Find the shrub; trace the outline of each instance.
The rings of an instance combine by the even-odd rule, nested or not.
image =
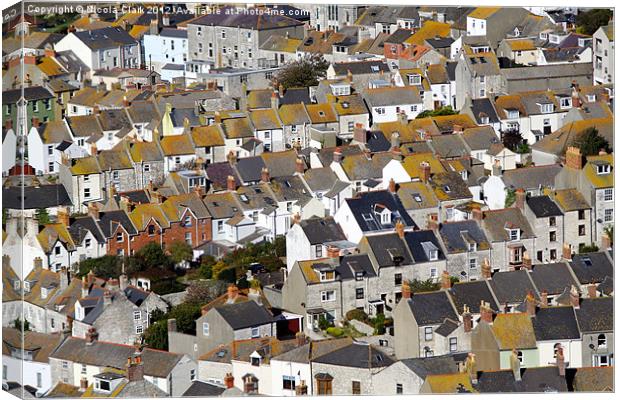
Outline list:
[[[352,309],[346,313],[346,319],[350,321],[351,320],[357,320],[362,322],[366,322],[368,321],[368,317],[367,313],[363,310],[357,309]]]
[[[327,328],[327,334],[328,334],[334,337],[339,337],[343,335],[344,333],[342,329],[337,327],[331,327]]]
[[[319,319],[318,325],[321,330],[325,330],[329,328],[331,324],[330,323],[324,316],[320,316]]]

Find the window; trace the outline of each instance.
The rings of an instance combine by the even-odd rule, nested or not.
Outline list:
[[[217,229],[218,233],[223,233],[224,231],[224,222],[222,221],[217,221]]]
[[[560,99],[560,107],[563,109],[572,107],[571,106],[571,98],[567,97],[564,97]]]
[[[154,236],[155,234],[155,226],[153,225],[149,225],[148,228],[148,235],[150,236]]]
[[[424,337],[425,341],[429,341],[433,340],[433,328],[431,327],[425,327],[424,330]]]
[[[455,337],[451,338],[449,338],[449,351],[452,352],[456,352],[457,350],[457,338]]]
[[[585,210],[578,210],[578,219],[580,220],[584,220],[585,218]]]
[[[202,328],[203,336],[209,336],[209,323],[205,322],[203,322]]]
[[[186,232],[185,235],[185,240],[187,244],[191,245],[192,243],[192,236],[191,232]]]
[[[252,338],[256,338],[260,337],[260,332],[259,327],[252,327],[251,332],[251,336]]]
[[[470,269],[474,269],[477,268],[477,260],[476,258],[473,258],[469,259],[469,265]]]
[[[334,301],[335,299],[335,291],[331,290],[327,291],[322,291],[321,294],[321,301],[323,302],[327,302]]]
[[[605,335],[606,334],[599,334],[597,340],[597,346],[600,348],[606,348],[607,346],[607,339]]]
[[[397,383],[396,386],[396,394],[403,394],[403,385],[399,383]]]
[[[315,254],[316,258],[322,258],[323,254],[323,248],[321,244],[315,246]]]
[[[38,112],[39,110],[38,101],[34,100],[33,103],[33,110],[34,112]]]
[[[295,390],[295,378],[294,376],[290,376],[284,375],[283,378],[283,383],[282,388],[285,390]]]
[[[518,229],[510,229],[509,232],[509,240],[513,241],[515,240],[519,240],[520,236],[520,233]]]
[[[364,289],[362,288],[356,288],[356,299],[364,299]]]
[[[486,92],[485,89],[480,89],[479,94],[480,97],[485,97]]]
[[[355,123],[353,122],[355,121],[349,121],[347,126],[348,132],[353,132]]]
[[[420,85],[421,83],[421,75],[417,74],[410,74],[409,73],[408,78],[409,85]]]
[[[585,236],[586,234],[586,230],[585,225],[579,225],[578,228],[578,235],[581,236]]]
[[[124,238],[124,234],[122,232],[118,232],[116,238],[117,242],[123,242]]]
[[[395,286],[399,286],[402,285],[402,274],[400,273],[398,273],[394,275],[394,282]]]
[[[86,199],[90,198],[91,195],[90,188],[84,188],[84,198]]]
[[[134,321],[140,321],[142,318],[141,311],[135,309],[133,313]]]
[[[196,376],[196,372],[195,369],[191,369],[193,370],[190,370],[190,379],[191,381],[195,380]]]
[[[518,351],[517,353],[517,357],[521,364],[522,362],[523,364],[523,355],[522,351]]]
[[[226,38],[226,30],[222,30],[221,33],[221,38],[224,39]]]
[[[484,84],[485,82],[485,76],[480,76],[479,79],[480,84]]]
[[[471,243],[469,243],[468,246],[469,252],[473,252],[477,251],[477,243],[475,242]]]
[[[430,261],[434,261],[438,260],[438,250],[436,249],[431,249],[429,252],[429,259]]]
[[[353,395],[357,395],[361,394],[361,382],[359,381],[353,380],[352,383],[352,393]]]
[[[608,164],[601,164],[597,165],[597,174],[600,175],[609,174],[611,169],[611,166]]]
[[[176,164],[180,164],[181,162],[181,158],[180,156],[176,156],[175,158],[174,156],[174,163]]]
[[[604,222],[613,222],[614,218],[614,210],[612,209],[605,209],[604,212]]]
[[[142,334],[143,332],[143,327],[142,325],[138,325],[135,327],[135,331],[137,335]]]
[[[356,272],[355,275],[355,280],[358,281],[362,281],[363,279],[363,273],[361,272]]]
[[[41,388],[42,386],[42,374],[41,372],[37,372],[36,375],[36,384],[37,388]]]
[[[613,189],[609,188],[604,190],[604,201],[613,201]]]
[[[320,395],[331,395],[332,393],[332,380],[331,378],[321,379],[317,378],[317,394]]]
[[[53,145],[49,145],[48,147],[47,145],[48,155],[53,155],[54,146]]]
[[[61,254],[61,246],[59,245],[54,248],[54,253],[57,257],[58,256]]]
[[[555,242],[557,238],[557,235],[555,231],[550,231],[549,234],[549,241],[551,242]]]
[[[433,278],[437,278],[438,274],[437,269],[435,268],[431,268],[430,273],[430,277]]]
[[[258,357],[250,357],[252,367],[253,366],[260,366],[260,358]]]
[[[556,217],[549,217],[549,226],[556,226]]]
[[[81,373],[82,375],[86,375],[87,373],[87,366],[86,364],[82,364],[81,367]]]
[[[68,362],[66,361],[62,361],[61,365],[63,369],[68,369]]]
[[[594,358],[594,366],[596,367],[609,366],[610,364],[609,356],[607,355],[595,355]]]

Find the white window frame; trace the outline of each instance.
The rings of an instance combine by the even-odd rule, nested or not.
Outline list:
[[[331,302],[336,300],[335,290],[324,290],[326,291],[321,291],[321,302]],[[331,292],[331,297],[330,295]]]
[[[209,336],[209,323],[207,322],[203,322],[202,326],[202,330],[203,336]]]

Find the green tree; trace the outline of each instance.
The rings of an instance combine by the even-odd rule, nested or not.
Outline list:
[[[276,76],[277,83],[285,88],[304,87],[314,86],[318,84],[319,79],[326,77],[326,71],[330,64],[325,60],[321,54],[316,53],[314,54],[307,54],[303,57],[294,61],[285,64]]]
[[[604,232],[608,237],[610,241],[610,245],[613,246],[614,230],[614,226],[612,225],[608,225],[604,228]]]
[[[151,348],[167,351],[168,349],[168,343],[167,320],[160,320],[151,324],[147,329],[144,334],[144,340],[147,346]]]
[[[385,323],[386,321],[385,316],[383,313],[379,313],[372,321],[374,328],[374,334],[380,335],[385,333]]]
[[[579,248],[579,252],[580,254],[585,253],[595,252],[599,251],[599,247],[596,244],[592,243],[590,245],[586,245],[580,244]]]
[[[439,116],[454,115],[459,114],[454,110],[453,110],[451,106],[445,106],[435,110],[427,110],[423,111],[416,116],[416,119],[419,119],[428,117]]]
[[[613,10],[609,9],[591,9],[591,10],[584,12],[579,13],[576,18],[577,32],[583,34],[590,35],[594,34],[599,27],[604,26],[608,24],[613,15]]]
[[[42,225],[48,224],[52,222],[49,214],[47,209],[45,208],[38,208],[35,213],[36,218],[39,224]]]
[[[411,293],[423,292],[439,290],[440,284],[433,281],[432,279],[428,279],[423,281],[421,280],[415,279],[409,282]]]
[[[286,257],[286,236],[282,235],[275,237],[274,243],[275,251],[275,255],[278,257]]]
[[[171,267],[172,262],[170,258],[164,252],[159,244],[155,242],[150,242],[135,253],[134,258],[142,271],[150,267],[157,267],[162,269],[166,269]]]
[[[120,258],[112,255],[106,255],[101,257],[86,259],[80,262],[79,261],[78,276],[80,277],[84,276],[92,270],[95,276],[106,279],[113,278],[118,278],[121,273],[122,266],[122,262]]]
[[[180,332],[195,335],[196,329],[195,320],[201,316],[201,304],[197,303],[184,302],[172,308],[168,314],[166,320],[172,318],[176,319],[177,329]]]
[[[187,294],[184,302],[203,305],[210,302],[221,295],[226,291],[227,286],[224,281],[214,280],[207,281],[192,281],[187,288]]]
[[[30,325],[29,321],[24,319],[23,323],[22,320],[19,318],[18,318],[13,321],[13,327],[21,331],[30,331]]]
[[[506,208],[508,208],[512,206],[516,200],[516,191],[513,189],[507,188],[506,191],[505,205],[503,206]]]
[[[184,261],[191,261],[193,257],[193,250],[191,246],[187,242],[178,240],[171,243],[168,249],[170,253],[170,257],[175,264],[180,263]]]
[[[518,148],[522,145],[524,141],[522,135],[517,131],[512,130],[508,131],[502,133],[502,144],[507,148],[513,151],[517,152]]]
[[[601,149],[610,152],[609,144],[607,140],[603,137],[598,134],[598,130],[593,127],[587,129],[579,136],[575,142],[575,146],[579,148],[581,152],[582,156],[597,155]]]

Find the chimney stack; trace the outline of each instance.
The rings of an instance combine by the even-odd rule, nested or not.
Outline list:
[[[403,299],[410,299],[412,296],[411,289],[409,284],[407,281],[403,281],[402,286],[401,294]]]
[[[571,261],[572,259],[572,253],[571,249],[570,244],[566,243],[563,243],[562,250],[562,258],[567,261]]]
[[[479,222],[483,220],[483,212],[479,206],[477,207],[472,208],[471,213],[472,219]]]
[[[140,381],[144,380],[144,367],[140,353],[138,355],[134,355],[129,357],[127,361],[126,370],[127,379],[131,382]]]
[[[227,161],[228,161],[230,165],[234,165],[236,163],[237,159],[236,155],[232,150],[228,153],[227,157]]]
[[[545,289],[543,289],[540,295],[541,299],[540,303],[541,307],[548,307],[549,303],[548,302],[548,297],[549,295],[547,290]]]
[[[298,396],[303,396],[308,394],[308,387],[305,380],[300,380],[300,384],[295,386],[295,395]]]
[[[400,148],[401,145],[400,140],[400,135],[397,131],[393,131],[391,135],[391,147],[394,148]]]
[[[574,285],[571,285],[570,296],[570,302],[572,306],[576,309],[579,309],[580,305],[580,295],[577,289]]]
[[[235,191],[236,189],[236,181],[234,176],[230,175],[228,175],[227,178],[227,190],[230,191]]]
[[[234,386],[234,375],[233,377],[232,373],[226,373],[225,377],[224,378],[224,382],[227,389],[232,389]]]
[[[109,289],[108,291],[107,288],[104,292],[103,298],[104,300],[104,306],[107,306],[111,304],[112,302],[112,294]]]
[[[272,109],[276,110],[276,112],[279,108],[279,96],[277,91],[273,91],[271,95],[271,105]]]
[[[388,188],[389,192],[394,193],[396,193],[396,183],[394,179],[392,178],[391,177],[388,186]]]
[[[486,256],[483,260],[481,267],[481,274],[483,279],[491,279],[492,277],[492,272],[490,262],[489,260]]]
[[[432,230],[437,230],[439,226],[438,225],[438,216],[436,213],[432,213],[428,215],[427,224],[427,229]]]
[[[502,176],[502,168],[500,163],[499,160],[495,160],[495,161],[492,167],[492,176]]]
[[[228,287],[227,292],[227,302],[232,303],[237,297],[239,293],[239,291],[238,287],[234,284],[230,284]]]
[[[482,299],[480,307],[480,318],[481,320],[490,324],[493,322],[493,311],[490,307],[490,304],[485,302]]]
[[[362,123],[356,123],[354,128],[353,137],[355,141],[361,144],[366,144],[367,142],[367,132]]]
[[[89,291],[89,285],[87,281],[86,276],[83,276],[82,278],[81,291],[81,298],[83,298],[88,297]]]
[[[304,174],[305,170],[305,165],[303,160],[299,158],[297,158],[296,161],[296,173],[300,174]]]
[[[398,122],[403,125],[407,125],[408,123],[408,117],[404,110],[401,110],[398,114]]]
[[[40,122],[38,118],[37,117],[33,117],[31,121],[32,128],[33,127],[38,128],[40,126]]]
[[[596,284],[592,283],[591,282],[588,286],[587,284],[588,297],[591,298],[596,298],[597,296],[597,288]]]
[[[399,219],[395,224],[395,230],[398,235],[400,239],[404,239],[405,235],[405,226],[403,222]]]
[[[400,148],[400,147],[395,146],[391,148],[391,150],[392,158],[395,160],[399,161],[399,162],[403,160],[403,156],[402,151]]]
[[[334,150],[333,155],[333,162],[338,163],[340,163],[342,160],[342,152],[340,147],[338,147]]]
[[[99,208],[96,202],[89,202],[88,205],[88,214],[96,221],[98,221],[100,219]]]
[[[473,325],[473,317],[471,313],[470,314],[470,309],[465,305],[464,304],[462,317],[463,319],[463,328],[465,333],[468,333],[472,331]]]
[[[565,376],[566,368],[565,359],[563,351],[563,348],[560,344],[556,349],[556,359],[558,370],[560,376]]]
[[[452,285],[451,278],[450,274],[446,271],[443,271],[441,278],[441,285],[442,289],[450,289]]]
[[[269,183],[270,181],[270,173],[268,168],[267,167],[263,167],[261,171],[261,181],[265,183]]]
[[[577,108],[581,107],[582,103],[579,94],[579,86],[574,80],[572,84],[573,89],[571,95],[571,97],[572,107]]]
[[[298,347],[305,346],[303,345],[307,344],[307,339],[306,335],[302,332],[297,332],[296,336],[297,344]]]
[[[335,262],[338,263],[340,259],[340,251],[337,247],[333,246],[328,246],[327,251],[327,257],[331,259]]]
[[[521,369],[520,361],[518,357],[518,353],[516,349],[513,349],[511,354],[510,357],[510,365],[516,382],[517,381],[521,381],[521,373],[520,369]]]
[[[532,261],[528,251],[524,251],[523,255],[522,264],[523,268],[527,269],[531,271],[532,269]]]
[[[583,158],[579,147],[569,146],[566,151],[565,158],[565,167],[573,169],[581,170],[583,166]]]
[[[67,289],[69,284],[69,277],[67,267],[63,266],[60,271],[59,283],[59,287],[61,292]]]
[[[420,180],[424,183],[428,183],[430,179],[431,172],[431,168],[429,163],[427,162],[424,162],[420,163]]]
[[[91,326],[88,329],[85,336],[86,338],[86,343],[87,345],[91,345],[97,340],[98,336],[98,334],[95,328]]]
[[[130,102],[128,100],[126,95],[124,95],[123,98],[123,107],[127,108],[128,107],[130,106]]]
[[[525,300],[526,302],[526,306],[527,314],[531,317],[535,317],[536,313],[536,300],[532,291],[529,291],[527,295]]]
[[[516,190],[515,197],[516,195],[515,202],[515,207],[523,211],[525,206],[526,194],[525,190],[523,188],[519,188]]]

